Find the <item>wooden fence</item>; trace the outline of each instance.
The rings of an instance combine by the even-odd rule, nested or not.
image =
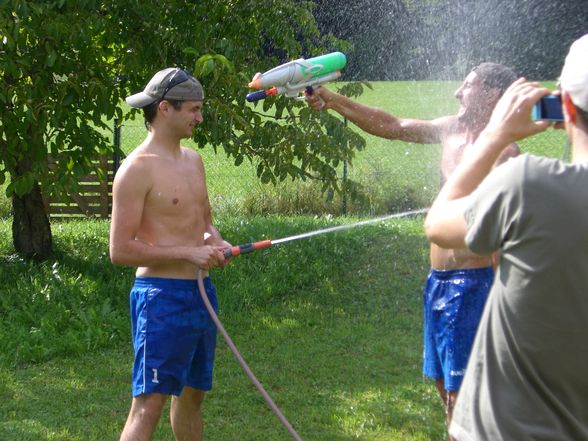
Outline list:
[[[105,218],[109,218],[112,208],[112,183],[120,162],[120,159],[116,156],[108,158],[105,154],[94,164],[100,168],[106,177],[106,182],[101,182],[96,172],[80,177],[78,184],[78,192],[69,194],[69,198],[59,199],[55,197],[44,197],[45,208],[47,213],[51,219],[68,220],[92,217]],[[50,167],[52,163],[52,159],[48,158]]]

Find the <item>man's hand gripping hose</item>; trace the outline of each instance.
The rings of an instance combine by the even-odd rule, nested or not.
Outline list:
[[[231,247],[224,250],[224,255],[227,260],[236,256],[283,243],[312,237],[317,235],[339,231],[384,221],[395,218],[401,218],[426,213],[429,209],[418,209],[367,220],[345,225],[341,225],[317,230],[291,236],[275,240],[264,240],[252,243],[248,243]],[[287,420],[253,373],[241,355],[220,321],[208,299],[203,280],[202,269],[198,270],[198,285],[201,297],[213,321],[240,365],[262,396],[270,408],[278,418],[282,424],[288,431],[294,440],[298,441],[302,441],[302,439]]]

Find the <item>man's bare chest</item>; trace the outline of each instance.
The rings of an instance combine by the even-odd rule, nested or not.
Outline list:
[[[170,214],[175,212],[179,214],[189,212],[200,207],[206,201],[206,194],[204,176],[194,167],[185,166],[181,167],[169,167],[161,166],[155,170],[151,187],[144,204],[147,209],[162,210]]]
[[[466,140],[466,136],[463,134],[458,134],[447,138],[443,144],[442,156],[441,159],[441,174],[443,182],[453,173],[463,158],[465,152],[470,148],[472,144]]]

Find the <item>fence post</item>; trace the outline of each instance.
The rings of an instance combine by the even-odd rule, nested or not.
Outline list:
[[[120,162],[120,158],[117,152],[120,151],[121,145],[121,128],[119,124],[118,118],[114,118],[113,136],[113,140],[115,148],[113,155],[113,176],[119,168]]]
[[[343,183],[342,206],[342,214],[347,214],[347,192],[346,188],[347,174],[348,164],[346,156],[346,154],[343,161],[343,179],[342,177]],[[347,127],[348,123],[348,121],[346,117],[344,117],[344,126]]]
[[[101,155],[99,161],[99,168],[105,172],[105,181],[98,180],[99,194],[99,216],[104,219],[108,218],[110,213],[109,192],[108,160],[106,155]]]

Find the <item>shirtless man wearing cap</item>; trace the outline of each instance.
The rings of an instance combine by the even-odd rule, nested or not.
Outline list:
[[[436,380],[436,385],[446,410],[447,422],[451,421],[452,411],[466,366],[478,323],[494,276],[492,256],[479,256],[467,250],[459,249],[444,249],[431,243],[430,254],[431,270],[426,283],[424,295],[424,349],[423,374]],[[504,91],[516,78],[515,73],[507,67],[492,63],[482,63],[470,72],[454,94],[461,103],[457,114],[430,120],[402,119],[378,109],[366,106],[322,87],[307,96],[308,105],[317,110],[332,109],[348,119],[366,132],[384,138],[424,144],[442,144],[441,173],[442,186],[459,163],[465,151],[471,148],[479,134],[487,123],[494,106]],[[500,163],[520,152],[515,144],[506,149],[496,163]]]
[[[203,431],[200,407],[206,391],[212,388],[212,373],[216,341],[216,329],[202,301],[197,284],[197,273],[225,264],[223,249],[230,246],[213,226],[202,159],[194,150],[180,146],[180,141],[191,136],[195,126],[202,122],[203,89],[198,81],[182,69],[167,68],[156,73],[143,91],[127,98],[127,104],[144,110],[145,123],[149,131],[145,140],[124,160],[115,177],[113,185],[113,205],[110,238],[110,257],[114,264],[137,267],[135,281],[130,293],[132,335],[135,355],[133,368],[132,405],[120,441],[146,441],[151,439],[168,396],[172,395],[170,417],[173,433],[177,440],[200,441]],[[204,282],[209,300],[216,310],[218,304],[214,285],[205,272]]]
[[[511,143],[547,129],[552,123],[545,121],[531,121],[531,110],[538,100],[551,92],[535,83],[517,80],[498,103],[488,125],[481,133],[472,150],[450,178],[431,207],[425,225],[428,238],[441,247],[467,249],[485,256],[500,249],[501,255],[496,278],[480,324],[449,432],[459,441],[484,440],[550,440],[567,441],[588,440],[588,352],[585,345],[588,331],[588,57],[588,34],[572,43],[559,79],[566,133],[572,146],[572,163],[531,155],[522,155],[493,170],[491,165]]]

